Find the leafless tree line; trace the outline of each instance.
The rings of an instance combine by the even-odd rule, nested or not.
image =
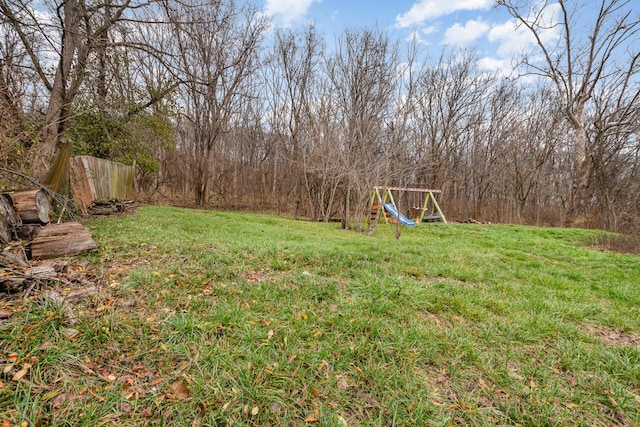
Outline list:
[[[565,1],[558,1],[562,15],[558,40],[550,43],[541,34],[548,29],[542,9],[532,10],[514,1],[497,1],[537,39],[539,58],[521,57],[520,69],[525,78],[511,79],[480,69],[475,51],[441,49],[396,41],[377,28],[346,29],[329,43],[314,28],[273,30],[265,17],[253,6],[228,0],[68,1],[33,3],[23,0],[0,0],[0,68],[1,162],[36,172],[49,160],[60,137],[72,138],[78,153],[98,144],[86,135],[105,135],[104,155],[138,162],[141,196],[154,200],[214,207],[261,209],[326,221],[339,219],[345,228],[362,229],[372,186],[381,184],[442,188],[441,204],[450,219],[600,227],[613,230],[638,229],[640,213],[640,169],[639,114],[640,100],[638,16],[628,0],[604,0],[588,34],[576,24],[579,10],[570,10]],[[412,193],[398,195],[404,210],[421,203]],[[108,117],[100,126],[82,117]],[[91,128],[92,133],[77,132],[80,125]]]

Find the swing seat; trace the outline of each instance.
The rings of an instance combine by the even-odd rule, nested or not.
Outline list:
[[[433,222],[442,221],[442,217],[438,214],[439,215],[429,215],[425,216],[422,218],[422,222],[428,223],[429,222]]]

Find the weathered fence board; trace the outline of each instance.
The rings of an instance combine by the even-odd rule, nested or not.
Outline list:
[[[71,173],[71,183],[74,195],[81,209],[85,214],[88,207],[96,201],[123,200],[130,200],[132,196],[135,176],[135,167],[89,156],[78,156],[70,159]]]

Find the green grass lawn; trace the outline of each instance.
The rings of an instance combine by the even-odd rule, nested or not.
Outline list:
[[[594,232],[571,229],[550,229],[504,225],[431,224],[403,229],[401,239],[395,239],[393,226],[379,224],[374,236],[340,230],[338,225],[291,220],[262,214],[199,211],[147,206],[134,215],[92,220],[88,225],[101,251],[77,260],[89,271],[99,271],[105,285],[102,293],[73,306],[80,322],[71,326],[64,311],[33,296],[13,302],[16,315],[0,324],[0,358],[4,367],[0,382],[0,420],[17,425],[94,426],[106,425],[237,426],[427,426],[462,425],[583,426],[636,425],[640,424],[640,264],[638,256],[604,252],[581,245]]]

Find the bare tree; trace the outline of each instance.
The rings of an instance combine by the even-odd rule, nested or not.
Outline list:
[[[229,132],[234,118],[238,115],[240,107],[244,105],[243,99],[257,94],[250,78],[259,64],[258,48],[263,33],[266,28],[266,21],[253,9],[247,6],[238,8],[233,1],[211,0],[203,3],[193,4],[180,3],[167,5],[166,12],[173,25],[172,34],[176,43],[174,55],[178,59],[171,65],[175,74],[182,83],[183,95],[179,101],[184,106],[181,123],[183,135],[181,148],[187,153],[196,204],[201,205],[207,201],[214,164],[214,155],[222,136]]]
[[[635,112],[640,101],[638,94],[638,60],[640,56],[640,40],[638,36],[640,28],[640,18],[631,0],[599,0],[593,23],[583,23],[580,5],[566,0],[560,0],[556,3],[542,2],[540,6],[532,9],[516,0],[497,0],[497,4],[503,7],[525,28],[533,35],[542,58],[539,62],[535,56],[524,56],[523,65],[531,72],[549,79],[553,82],[562,105],[562,112],[572,127],[575,141],[575,168],[568,212],[571,218],[575,219],[584,214],[588,206],[595,155],[601,150],[601,139],[596,138],[591,132],[594,126],[593,117],[608,117],[596,126],[608,134],[616,134]],[[549,18],[553,7],[558,7],[560,18],[556,21]],[[547,31],[557,31],[559,38],[544,37]],[[608,103],[596,102],[598,98],[612,100]],[[606,103],[606,115],[599,112]],[[590,4],[586,9],[592,10],[594,5]]]
[[[34,76],[25,66],[28,61],[28,57],[25,51],[21,48],[18,36],[6,18],[0,16],[0,162],[3,166],[21,169],[23,165],[24,153],[30,148],[31,142],[24,131],[25,127],[24,105],[28,87],[34,85]]]
[[[371,188],[381,176],[380,159],[384,159],[387,154],[384,149],[385,125],[390,122],[394,104],[394,96],[401,77],[398,71],[399,55],[397,45],[391,42],[387,35],[378,31],[365,29],[360,31],[346,30],[339,39],[336,52],[327,62],[327,72],[332,85],[332,90],[340,126],[345,130],[339,141],[334,142],[341,153],[341,163],[344,174],[342,201],[342,227],[360,229],[367,205],[366,201]],[[356,224],[351,224],[351,218],[356,218]]]
[[[96,51],[107,39],[106,35],[115,24],[125,17],[126,13],[135,8],[144,7],[150,3],[130,0],[115,3],[110,1],[98,2],[91,2],[83,0],[67,0],[47,3],[49,10],[45,13],[37,10],[37,5],[27,0],[0,0],[0,10],[18,36],[30,60],[30,64],[48,93],[43,124],[39,135],[40,145],[36,153],[36,167],[40,168],[49,162],[68,119],[73,101],[78,94],[84,80],[91,53]]]
[[[269,106],[269,127],[280,143],[275,146],[274,167],[274,183],[286,181],[285,186],[289,188],[285,195],[295,200],[295,210],[298,215],[305,189],[308,201],[312,199],[315,191],[311,188],[309,179],[303,179],[306,167],[305,158],[313,143],[313,121],[312,112],[319,80],[319,64],[323,50],[322,41],[313,26],[309,26],[301,34],[291,30],[277,30],[269,63],[264,69],[266,73],[265,80],[269,88],[266,95]],[[281,207],[280,196],[285,188],[276,189],[274,184],[273,196],[278,212]],[[277,165],[278,153],[284,153],[284,164]]]

